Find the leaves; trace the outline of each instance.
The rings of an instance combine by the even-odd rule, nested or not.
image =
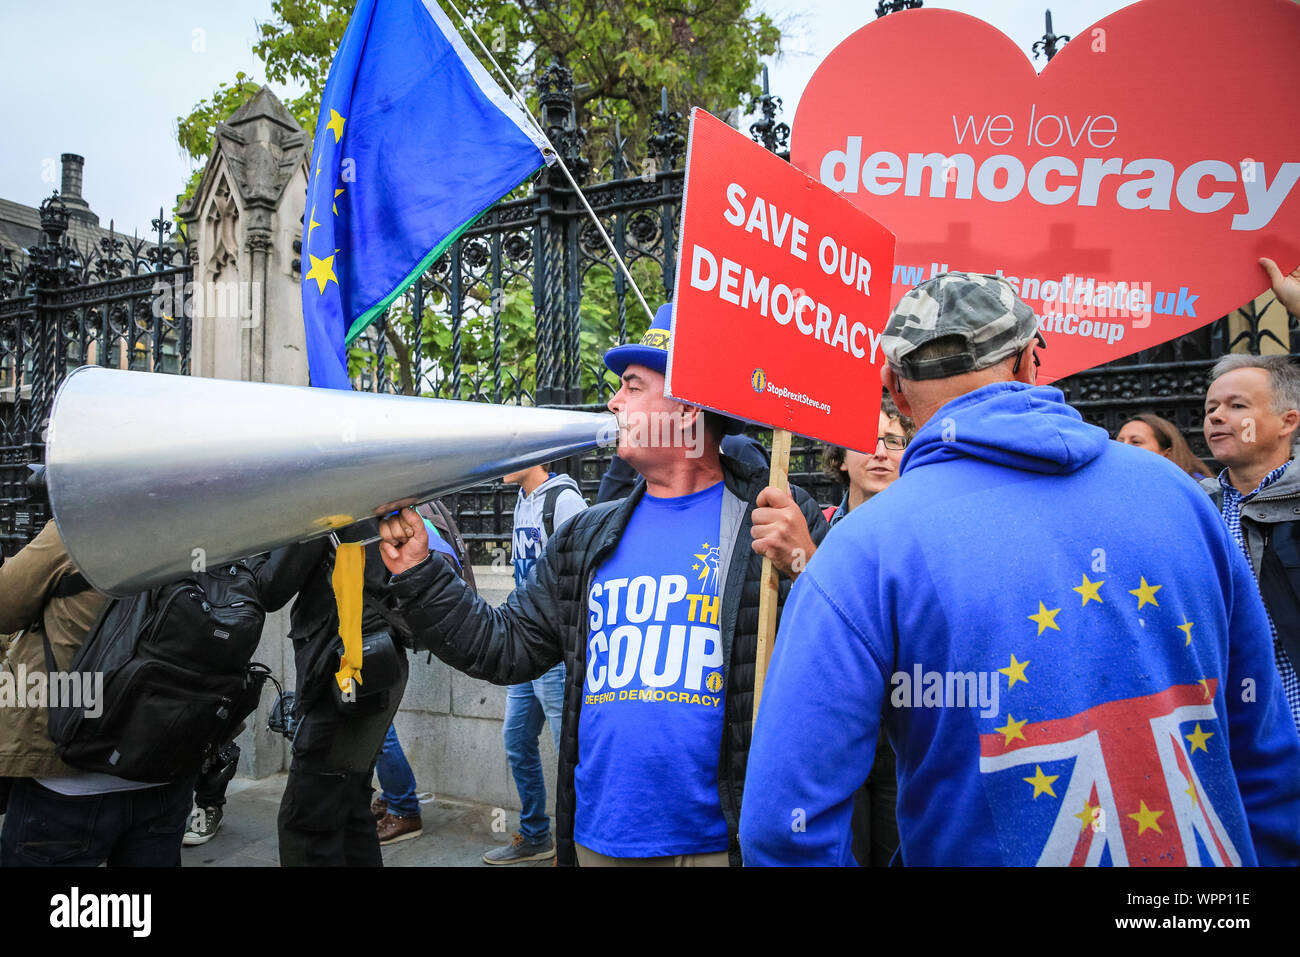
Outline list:
[[[780,32],[768,15],[754,11],[755,0],[713,0],[666,6],[662,0],[464,0],[461,7],[478,35],[539,115],[535,77],[554,59],[573,70],[575,122],[589,131],[584,152],[596,170],[612,158],[614,125],[619,127],[633,176],[640,166],[633,158],[644,155],[663,86],[668,89],[670,108],[686,114],[694,104],[718,113],[756,97],[762,58],[779,50]],[[284,104],[312,137],[329,68],[355,5],[355,0],[272,0],[272,19],[258,24],[259,40],[253,45],[270,84],[300,83],[305,92]],[[444,291],[426,288],[419,350],[410,292],[389,311],[383,374],[404,390],[451,395],[453,328]],[[500,295],[502,392],[505,399],[536,388],[537,346],[532,288],[525,280],[515,278]],[[604,351],[619,342],[617,282],[608,268],[594,267],[585,276],[579,310],[580,359],[588,401],[597,401],[593,378]],[[493,387],[494,326],[490,299],[466,298],[460,329],[462,394],[491,398]],[[242,72],[177,120],[177,143],[197,162],[211,154],[215,127],[258,91],[260,84]],[[654,309],[663,301],[661,266],[643,258],[631,268]],[[626,291],[627,339],[636,342],[650,322],[631,290]],[[349,373],[375,372],[380,359],[362,344],[348,349]],[[196,189],[202,170],[192,175],[181,202]],[[526,194],[528,183],[513,195]]]
[[[466,0],[461,9],[513,83],[529,95],[530,107],[538,114],[534,78],[554,58],[572,69],[577,124],[588,129],[587,155],[597,170],[609,157],[615,119],[633,154],[642,154],[650,133],[650,118],[659,108],[660,87],[667,87],[672,108],[685,115],[693,104],[718,112],[746,103],[760,92],[757,82],[762,59],[779,51],[780,32],[768,15],[752,11],[754,0],[721,0],[667,8],[660,0]],[[355,0],[273,0],[271,20],[258,24],[260,39],[253,45],[270,84],[296,82],[306,87],[303,95],[286,101],[286,106],[311,137],[331,61],[355,7]],[[212,150],[212,129],[259,89],[259,84],[241,72],[177,121],[177,144],[197,162],[205,161]]]

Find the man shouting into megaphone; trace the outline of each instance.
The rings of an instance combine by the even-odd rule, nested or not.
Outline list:
[[[665,374],[673,307],[665,305],[641,341],[607,351],[604,362],[623,382],[608,407],[620,420],[619,456],[641,476],[628,498],[587,509],[558,528],[527,579],[498,610],[475,596],[445,563],[429,561],[425,526],[410,508],[381,522],[382,552],[398,607],[421,646],[473,677],[504,685],[534,679],[563,660],[567,673],[559,759],[556,850],[561,864],[698,866],[740,864],[738,826],[751,730],[761,565],[766,554],[783,573],[780,600],[829,527],[811,497],[794,487],[791,495],[766,486],[765,474],[719,453],[723,436],[741,430],[740,422],[664,397]]]

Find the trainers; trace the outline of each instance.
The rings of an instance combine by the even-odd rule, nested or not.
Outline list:
[[[377,822],[387,815],[387,806],[386,801],[381,794],[375,798],[370,807],[370,811],[376,822]]]
[[[223,813],[221,807],[196,807],[192,813],[189,827],[183,838],[183,846],[195,846],[205,844],[214,837],[221,824]]]
[[[420,837],[422,833],[422,820],[420,816],[402,817],[386,813],[377,824],[377,833],[380,845],[384,846]]]
[[[527,843],[519,833],[514,833],[511,845],[498,847],[485,853],[482,859],[488,865],[506,865],[535,860],[543,860],[555,857],[555,848],[549,833],[543,842]]]

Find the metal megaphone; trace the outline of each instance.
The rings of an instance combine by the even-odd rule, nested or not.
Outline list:
[[[611,415],[114,370],[86,366],[67,375],[54,398],[47,439],[47,482],[52,511],[71,560],[95,588],[120,597],[179,578],[203,563],[214,564],[324,535],[353,523],[616,440],[617,426]]]

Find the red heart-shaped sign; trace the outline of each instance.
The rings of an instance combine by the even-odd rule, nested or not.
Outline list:
[[[793,163],[853,200],[899,237],[891,298],[942,269],[1004,274],[1038,314],[1051,348],[1044,351],[1040,381],[1047,382],[1177,337],[1240,307],[1268,287],[1256,258],[1270,256],[1287,272],[1300,262],[1300,124],[1294,101],[1300,86],[1300,6],[1290,0],[1142,0],[1075,34],[1040,75],[1008,36],[978,19],[947,10],[916,10],[881,18],[848,37],[820,65],[802,97],[793,128]]]

